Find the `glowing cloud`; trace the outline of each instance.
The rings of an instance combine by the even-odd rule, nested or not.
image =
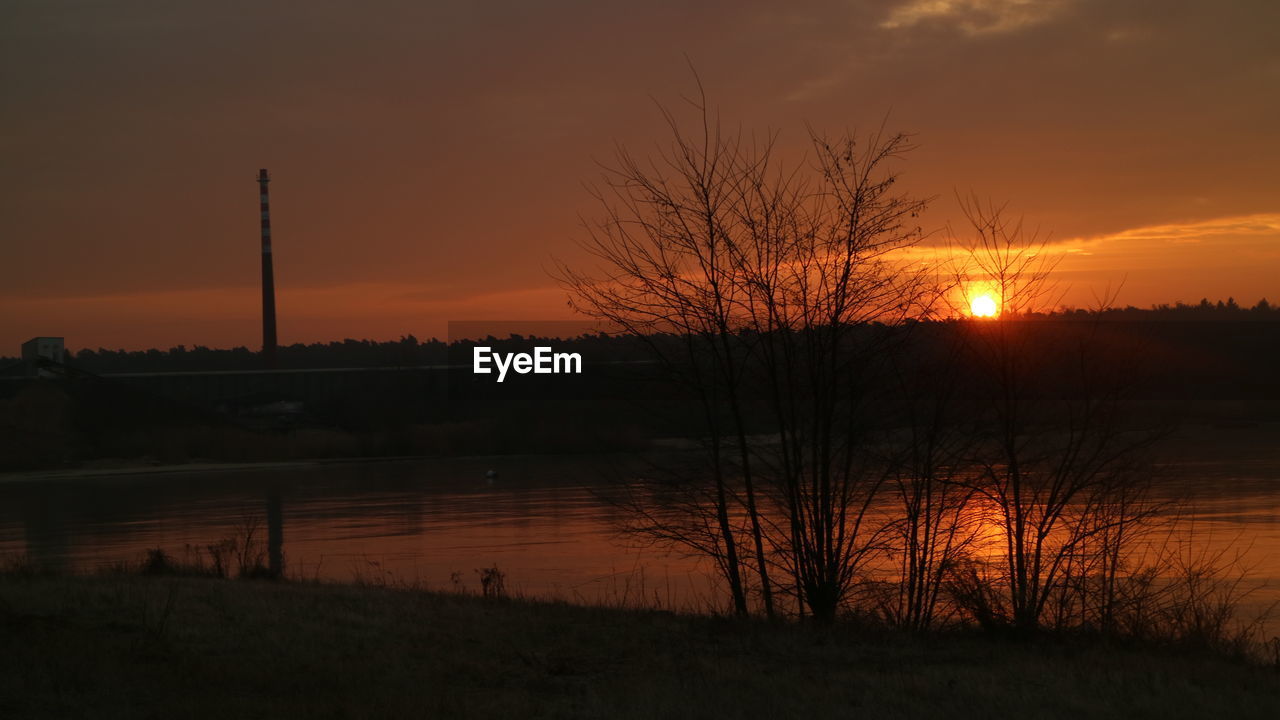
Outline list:
[[[1059,0],[910,0],[893,9],[880,26],[887,29],[909,28],[927,21],[941,21],[953,24],[963,32],[971,36],[1012,32],[1047,21],[1058,12],[1064,3]]]

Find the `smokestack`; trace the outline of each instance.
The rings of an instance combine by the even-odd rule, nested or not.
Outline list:
[[[266,368],[271,369],[275,367],[277,339],[272,255],[270,229],[268,184],[270,179],[267,169],[260,169],[258,180],[260,187],[262,275],[263,343],[262,350],[262,357]]]

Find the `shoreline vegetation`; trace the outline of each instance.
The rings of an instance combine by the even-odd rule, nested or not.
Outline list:
[[[14,563],[0,577],[0,613],[6,670],[0,674],[0,715],[7,717],[617,717],[770,717],[982,717],[1006,715],[1053,718],[1273,717],[1280,708],[1280,686],[1275,667],[1195,646],[1134,643],[1073,634],[999,635],[961,628],[916,634],[850,618],[830,626],[509,598],[501,592],[501,574],[478,593],[352,583],[241,581],[183,575],[152,563],[100,575],[54,576]]]

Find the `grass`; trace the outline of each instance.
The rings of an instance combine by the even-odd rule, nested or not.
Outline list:
[[[0,578],[0,718],[196,718],[309,717],[354,718],[573,718],[1000,717],[1075,718],[1276,717],[1280,711],[1280,673],[1210,655],[1120,648],[1088,643],[1026,643],[966,633],[920,638],[850,627],[820,632],[801,626],[364,586],[123,575],[68,578],[16,572]]]

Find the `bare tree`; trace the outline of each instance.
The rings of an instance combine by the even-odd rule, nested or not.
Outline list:
[[[821,621],[834,620],[865,560],[877,550],[882,528],[868,521],[873,501],[887,477],[873,404],[883,351],[927,294],[927,275],[905,266],[899,254],[922,236],[915,221],[925,202],[896,192],[892,163],[911,148],[907,135],[877,133],[861,139],[849,133],[831,142],[811,131],[812,163],[783,166],[774,156],[776,133],[758,140],[723,131],[702,97],[691,103],[701,122],[691,136],[663,109],[673,140],[668,149],[643,163],[621,148],[596,194],[604,219],[589,225],[586,248],[599,263],[591,272],[562,267],[559,273],[576,309],[644,338],[669,332],[682,340],[679,356],[655,346],[672,367],[679,368],[700,399],[705,417],[712,515],[718,532],[714,543],[739,612],[745,611],[747,591],[740,567],[753,564],[766,613],[772,613],[775,586],[796,599],[797,608]],[[706,532],[691,532],[686,539],[669,524],[653,525],[654,532],[688,547],[708,547]],[[689,513],[691,530],[706,526],[701,505]],[[739,534],[747,537],[749,561],[739,551]],[[769,442],[751,436],[762,428],[773,437]],[[770,576],[774,568],[783,570],[785,582]]]
[[[885,377],[884,352],[901,337],[901,324],[918,314],[931,289],[928,275],[903,263],[902,251],[920,240],[921,232],[915,221],[926,202],[896,192],[897,175],[890,165],[910,149],[908,136],[877,133],[861,139],[849,133],[833,141],[811,132],[817,175],[781,209],[771,202],[740,261],[740,273],[748,284],[754,332],[760,338],[756,356],[777,443],[756,448],[763,474],[769,478],[780,520],[772,532],[801,608],[821,623],[833,621],[868,559],[881,549],[883,524],[873,512],[874,503],[891,471],[883,455],[884,419],[875,406]]]
[[[977,476],[969,483],[981,513],[1000,546],[987,596],[978,604],[1020,630],[1036,630],[1053,613],[1066,613],[1073,603],[1084,602],[1082,578],[1114,574],[1126,538],[1154,509],[1144,501],[1145,477],[1138,453],[1152,443],[1156,436],[1127,423],[1125,396],[1129,386],[1120,357],[1097,323],[1035,322],[1035,314],[1054,293],[1048,276],[1055,264],[1043,240],[1003,216],[1002,208],[971,201],[963,205],[976,236],[967,249],[970,266],[960,277],[962,283],[984,282],[998,295],[999,317],[968,322],[966,363],[974,369],[980,387],[974,398],[984,428],[973,461]]]
[[[927,631],[941,620],[953,616],[945,590],[951,574],[965,562],[979,527],[972,512],[973,488],[965,481],[976,438],[967,415],[973,411],[964,380],[965,369],[955,359],[962,355],[963,336],[958,335],[953,324],[936,322],[917,334],[902,352],[896,354],[894,390],[901,436],[893,449],[890,501],[897,516],[892,522],[889,555],[895,562],[897,576],[888,593],[876,598],[881,615],[893,625],[915,631]],[[945,284],[938,284],[943,293],[952,289]]]
[[[730,439],[736,437],[761,589],[767,612],[772,613],[772,598],[762,530],[745,445],[745,430],[738,406],[742,378],[735,360],[735,334],[743,327],[741,287],[735,276],[734,243],[740,231],[736,203],[749,194],[749,187],[765,185],[771,145],[752,146],[739,134],[724,134],[701,97],[693,103],[700,116],[700,128],[692,135],[684,132],[671,112],[660,108],[672,135],[671,145],[655,157],[641,161],[619,146],[613,166],[605,166],[603,182],[591,189],[602,210],[602,218],[587,225],[588,238],[582,245],[599,262],[592,273],[561,266],[559,274],[575,309],[649,341],[657,356],[694,390],[703,414],[711,485],[709,514],[714,520],[715,533],[707,534],[707,506],[699,501],[703,492],[687,493],[688,525],[673,525],[668,513],[661,522],[649,512],[641,515],[652,535],[713,556],[728,582],[736,613],[748,612],[739,537],[733,525],[735,486],[731,486]],[[677,337],[678,343],[657,343],[652,340],[663,333]]]

